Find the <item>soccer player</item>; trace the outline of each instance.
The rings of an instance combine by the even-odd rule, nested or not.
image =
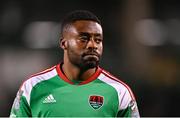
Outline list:
[[[32,76],[27,80],[23,83],[18,92],[11,110],[10,117],[139,117],[138,108],[133,94],[130,88],[123,82],[115,77],[105,70],[100,67],[99,63],[103,50],[103,32],[100,20],[91,12],[82,10],[78,10],[71,13],[66,16],[63,21],[61,33],[62,37],[60,41],[60,46],[64,51],[63,61],[55,66]]]

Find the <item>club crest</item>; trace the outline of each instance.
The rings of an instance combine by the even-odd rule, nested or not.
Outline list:
[[[95,109],[98,109],[103,105],[104,99],[102,96],[94,95],[93,95],[89,97],[89,103],[91,106],[92,107]]]

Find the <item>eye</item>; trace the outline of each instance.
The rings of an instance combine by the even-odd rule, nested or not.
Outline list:
[[[95,42],[98,44],[102,42],[102,38],[95,38]]]
[[[83,35],[78,38],[83,42],[87,42],[89,39],[89,37],[85,35]]]

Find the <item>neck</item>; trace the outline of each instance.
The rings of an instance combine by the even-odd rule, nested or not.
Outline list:
[[[78,67],[70,63],[66,63],[64,62],[63,66],[62,64],[62,68],[64,72],[64,73],[69,80],[79,80],[83,81],[88,79],[89,78],[95,73],[96,69],[96,68],[89,69],[85,70],[81,69]]]

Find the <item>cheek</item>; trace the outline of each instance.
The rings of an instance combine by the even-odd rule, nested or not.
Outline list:
[[[75,51],[78,50],[78,46],[75,40],[69,40],[68,43],[68,49],[71,50]]]
[[[68,47],[72,48],[70,47],[76,47],[76,42],[73,40],[68,40]]]
[[[98,49],[99,53],[102,54],[103,50],[103,45],[101,44]]]
[[[76,40],[69,40],[68,43],[69,48],[79,51],[83,50],[85,47],[85,45],[80,42],[79,42]]]
[[[68,52],[74,55],[81,55],[82,50],[80,45],[78,45],[78,43],[74,40],[69,40],[68,43]]]

